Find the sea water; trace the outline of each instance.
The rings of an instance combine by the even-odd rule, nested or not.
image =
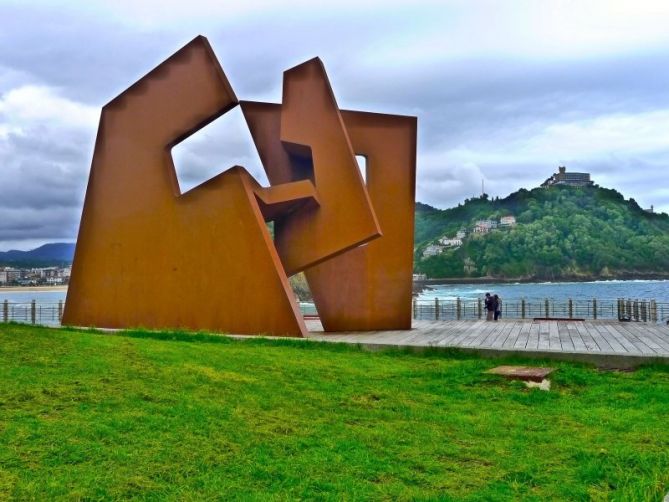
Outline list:
[[[579,301],[596,299],[600,301],[614,301],[619,298],[638,300],[655,300],[659,303],[669,303],[669,280],[614,280],[610,281],[576,282],[509,283],[491,284],[463,284],[429,285],[417,295],[417,300],[453,300],[457,298],[468,300],[483,298],[486,292],[497,294],[506,301],[519,301],[523,299],[530,301],[537,301],[547,299],[558,302],[570,300]]]
[[[33,299],[39,304],[58,304],[59,301],[65,301],[67,290],[54,290],[32,291],[19,291],[14,289],[3,291],[0,287],[0,304],[6,300],[11,303],[30,303]]]
[[[645,300],[655,300],[661,303],[669,303],[669,280],[614,280],[610,281],[574,282],[511,283],[487,284],[463,284],[429,285],[417,295],[418,300],[432,300],[436,298],[445,300],[482,298],[486,292],[497,294],[506,300],[519,300],[524,299],[533,301],[547,299],[558,301],[564,301],[571,299],[576,301],[597,299],[598,300],[615,300],[619,298]],[[10,290],[4,291],[0,288],[0,302],[7,300],[12,303],[30,303],[33,299],[39,304],[57,304],[60,300],[65,301],[67,290],[25,291]],[[309,307],[305,302],[303,308]]]

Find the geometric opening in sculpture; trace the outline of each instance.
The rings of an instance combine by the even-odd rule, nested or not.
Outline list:
[[[359,170],[360,168],[360,173],[364,182],[367,183],[367,159],[365,155],[356,154],[356,160],[358,164]]]
[[[181,195],[185,193],[214,177],[224,170],[234,165],[244,166],[263,185],[267,185],[268,181],[257,157],[253,141],[240,108],[235,107],[217,119],[173,147],[171,151]],[[214,163],[211,158],[218,158]]]

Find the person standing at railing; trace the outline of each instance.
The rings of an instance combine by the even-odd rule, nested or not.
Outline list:
[[[494,315],[494,320],[496,321],[501,317],[502,311],[502,301],[500,297],[496,294],[495,293],[493,297]]]
[[[492,321],[494,316],[495,308],[494,310],[493,300],[494,300],[492,296],[491,296],[489,292],[488,291],[485,295],[485,299],[484,304],[486,312],[486,320],[488,321]]]

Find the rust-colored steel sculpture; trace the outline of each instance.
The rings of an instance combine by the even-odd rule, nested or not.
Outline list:
[[[396,330],[411,328],[411,317],[414,219],[415,205],[415,169],[417,122],[414,117],[343,111],[344,122],[356,154],[366,157],[366,182],[368,191],[383,234],[381,238],[306,270],[306,278],[312,292],[324,329],[330,331]]]
[[[321,62],[316,58],[285,72],[283,104],[242,102],[242,108],[270,181],[270,187],[261,187],[242,167],[234,167],[181,195],[170,152],[172,147],[239,103],[206,39],[199,36],[103,108],[63,320],[64,324],[112,327],[185,328],[239,333],[302,336],[307,332],[286,276],[305,271],[326,330],[409,329],[410,321],[416,130],[416,118],[339,110]],[[364,154],[368,160],[367,186],[359,171],[354,154]],[[275,237],[273,242],[264,221],[275,221]]]

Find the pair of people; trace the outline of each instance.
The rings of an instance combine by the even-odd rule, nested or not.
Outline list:
[[[488,292],[485,296],[485,301],[486,319],[489,321],[497,321],[501,316],[502,299],[496,294],[492,295]]]

